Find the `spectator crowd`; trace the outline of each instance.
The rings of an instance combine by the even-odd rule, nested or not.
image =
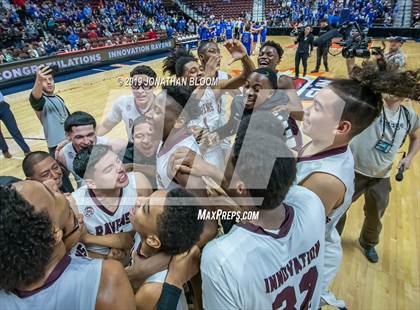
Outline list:
[[[393,19],[392,17],[398,9],[393,0],[301,0],[288,0],[284,1],[276,0],[269,0],[273,2],[267,13],[267,17],[271,25],[282,26],[288,26],[296,22],[307,25],[318,25],[321,19],[327,19],[330,25],[338,23],[342,14],[346,15],[349,21],[356,21],[361,24],[368,27],[375,25],[388,26],[392,26]]]
[[[95,1],[65,0],[47,1],[33,0],[29,1],[21,0],[0,0],[0,63],[17,61],[29,58],[35,58],[60,53],[100,47],[131,43],[147,39],[171,37],[178,32],[196,31],[195,25],[191,20],[187,22],[185,18],[175,12],[166,12],[160,0],[129,0],[123,1],[115,0]]]

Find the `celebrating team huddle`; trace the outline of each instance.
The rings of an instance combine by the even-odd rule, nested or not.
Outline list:
[[[240,62],[241,68],[239,75],[231,76],[221,68],[221,45],[203,38],[196,53],[182,48],[175,49],[163,61],[163,73],[178,79],[216,79],[215,85],[209,86],[198,83],[194,86],[164,85],[160,87],[149,82],[158,76],[150,66],[138,65],[131,72],[131,94],[117,99],[101,123],[86,111],[61,111],[66,116],[60,127],[55,122],[51,109],[54,87],[51,70],[47,67],[40,68],[30,100],[44,127],[62,131],[64,142],[50,144],[50,152],[36,151],[26,155],[21,166],[27,179],[0,188],[0,304],[2,309],[189,309],[317,309],[326,304],[342,308],[346,305],[328,289],[340,268],[343,253],[337,224],[354,200],[359,137],[376,124],[386,111],[404,98],[420,99],[419,72],[396,70],[377,61],[366,61],[358,67],[352,59],[347,59],[349,78],[333,80],[316,94],[312,103],[304,109],[293,80],[276,69],[284,50],[277,42],[265,40],[266,25],[243,25],[242,40],[234,39],[236,24],[229,20],[222,28],[228,41],[224,45],[230,55],[229,63]],[[253,212],[259,216],[248,220],[239,217],[203,219],[198,215],[204,211]],[[256,47],[251,44],[251,33],[260,33],[261,41],[256,66],[249,56]],[[220,22],[202,25],[203,36],[221,36]],[[418,117],[413,110],[407,110],[410,127],[404,135],[414,134],[420,126]],[[127,135],[114,139],[107,136],[121,122]],[[65,187],[65,180],[71,174],[77,189]],[[45,130],[47,140],[58,134]]]

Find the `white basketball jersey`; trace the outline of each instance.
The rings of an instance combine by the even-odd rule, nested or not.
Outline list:
[[[185,133],[180,134],[174,139],[173,143],[169,145],[167,144],[163,146],[163,142],[161,141],[158,148],[157,152],[156,161],[156,173],[157,183],[158,189],[171,189],[179,186],[171,180],[173,179],[168,176],[168,169],[169,161],[172,155],[181,147],[186,147],[190,149],[200,155],[199,147],[193,135],[188,132],[183,132]]]
[[[117,99],[113,104],[111,110],[107,116],[107,120],[108,120],[114,123],[118,123],[122,121],[124,122],[128,138],[131,142],[132,138],[132,127],[135,119],[140,116],[144,116],[150,109],[152,105],[145,110],[140,110],[135,104],[134,97],[132,94],[127,96],[122,96]]]
[[[219,121],[219,128],[223,126],[228,122],[227,111],[227,99],[228,99],[226,94],[222,94],[220,97],[219,101],[219,105],[221,110]],[[231,143],[229,137],[224,138],[220,143],[222,148],[225,151],[223,155],[225,155],[228,150],[230,149],[231,145]],[[227,72],[221,71],[219,69],[218,74],[218,79],[221,80],[228,80],[229,76]]]
[[[8,294],[0,289],[0,308],[3,310],[25,310],[29,309],[40,310],[70,309],[79,310],[94,310],[96,305],[96,300],[99,288],[102,268],[102,260],[94,260],[83,258],[77,258],[66,255],[62,259],[53,270],[48,277],[43,287],[30,291],[18,291]]]
[[[62,150],[62,154],[64,157],[66,164],[67,169],[72,173],[77,183],[78,187],[82,186],[83,180],[83,176],[79,176],[74,172],[73,163],[75,157],[76,157],[77,153],[72,143],[68,143]],[[96,144],[108,145],[108,138],[103,136],[97,136],[96,139]]]
[[[331,234],[340,218],[349,207],[352,201],[352,197],[354,192],[354,163],[353,156],[349,147],[347,146],[329,150],[307,157],[298,158],[297,169],[296,183],[299,184],[312,174],[318,172],[332,175],[339,179],[344,185],[346,189],[344,200],[342,204],[331,212],[327,217],[326,232],[326,238],[329,239]],[[302,150],[301,155],[303,151],[309,144],[307,144]]]
[[[226,113],[224,113],[222,107],[223,101],[221,100],[217,101],[213,90],[209,86],[205,91],[200,101],[199,105],[201,109],[201,115],[197,118],[190,120],[189,127],[196,126],[206,129],[210,132],[215,131],[226,123],[225,116]],[[221,169],[223,168],[224,158],[224,152],[222,148],[220,141],[219,144],[213,146],[207,149],[205,154],[203,154],[205,160],[217,167]]]
[[[69,251],[70,256],[75,257],[89,257],[88,254],[87,248],[86,247],[83,243],[79,242]]]
[[[300,186],[292,186],[285,200],[285,219],[277,231],[268,231],[251,223],[247,223],[235,225],[227,234],[209,242],[204,248],[201,260],[201,271],[203,287],[203,303],[206,310],[223,309],[317,309],[320,298],[324,259],[325,226],[324,222],[325,216],[324,208],[319,198],[312,192]]]
[[[129,212],[135,205],[137,195],[135,175],[134,173],[128,173],[129,184],[121,190],[119,206],[113,213],[104,207],[98,200],[92,190],[91,190],[85,185],[72,193],[79,211],[84,217],[84,223],[86,226],[88,233],[95,235],[104,235],[116,233],[132,231],[132,226],[129,220]],[[105,255],[109,253],[109,248],[96,245],[88,245],[87,250]]]

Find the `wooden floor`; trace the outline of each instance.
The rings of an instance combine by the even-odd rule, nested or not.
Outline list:
[[[420,155],[418,155],[411,168],[405,175],[402,183],[392,182],[391,202],[383,221],[383,231],[378,249],[380,260],[377,264],[368,263],[362,254],[357,241],[363,218],[363,199],[352,205],[343,237],[344,259],[341,269],[332,286],[332,290],[338,298],[345,300],[349,309],[420,309],[420,160]],[[114,99],[122,94],[129,94],[130,90],[119,87],[118,77],[127,77],[131,67],[123,66],[119,69],[59,83],[57,85],[58,92],[65,100],[70,111],[82,110],[93,114],[99,122],[105,114]],[[29,91],[5,97],[11,106],[23,135],[30,138],[43,139],[43,133],[40,124],[28,102]],[[12,140],[7,140],[14,159],[0,159],[0,175],[12,175],[23,177],[20,166],[23,155]],[[402,47],[407,57],[408,69],[420,68],[420,43],[408,42]],[[346,75],[344,59],[340,56],[329,58],[331,72],[328,76],[337,77]],[[285,54],[278,69],[283,71],[292,68],[294,63],[294,50],[285,48]],[[46,150],[46,145],[44,141],[26,139],[32,150]],[[162,76],[162,60],[155,60],[147,63],[157,72],[158,76]],[[283,47],[293,44],[292,39],[287,37],[271,38],[280,42]],[[125,137],[125,130],[121,124],[110,135]],[[239,68],[238,64],[227,67],[227,56],[222,61],[222,69],[229,71]],[[315,52],[309,60],[308,70],[313,70],[315,62]],[[413,107],[420,113],[420,103],[412,102]],[[5,136],[9,136],[3,125],[2,129]],[[223,56],[228,54],[223,49]]]

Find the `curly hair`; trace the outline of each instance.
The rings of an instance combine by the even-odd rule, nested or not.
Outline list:
[[[296,161],[292,153],[285,143],[284,139],[280,133],[284,132],[284,128],[278,119],[270,112],[262,111],[253,113],[253,114],[242,119],[237,134],[233,149],[233,153],[232,162],[235,168],[235,172],[246,187],[252,197],[255,198],[255,206],[261,209],[274,209],[283,201],[296,176]],[[256,199],[264,198],[261,204]]]
[[[0,275],[0,289],[9,292],[16,289],[21,289],[32,284],[40,279],[44,276],[46,266],[53,252],[55,241],[53,234],[52,224],[51,220],[46,212],[36,212],[32,206],[13,188],[9,187],[0,187]]]
[[[196,57],[189,51],[183,48],[176,48],[178,49],[174,49],[168,57],[164,59],[163,64],[163,71],[164,75],[165,73],[169,72],[170,75],[175,75],[178,77],[182,76],[183,70],[184,67],[186,63],[193,61],[197,61]]]
[[[194,244],[198,242],[200,236],[203,230],[204,222],[198,219],[198,209],[195,196],[192,194],[181,188],[177,188],[168,192],[165,201],[165,205],[163,213],[159,215],[157,219],[158,235],[161,242],[161,251],[167,254],[174,255],[182,253],[190,249]]]
[[[281,59],[284,53],[284,51],[282,47],[276,42],[271,40],[267,40],[261,47],[260,50],[267,46],[273,47],[277,52],[279,59]]]
[[[375,62],[369,61],[364,61],[362,66],[355,66],[350,74],[351,79],[342,79],[334,80],[329,86],[345,103],[341,119],[350,121],[352,125],[352,130],[351,135],[354,136],[358,134],[368,127],[381,112],[383,104],[382,93],[386,93],[400,97],[420,100],[420,69],[413,71],[399,71],[396,65],[388,64],[384,61]]]

